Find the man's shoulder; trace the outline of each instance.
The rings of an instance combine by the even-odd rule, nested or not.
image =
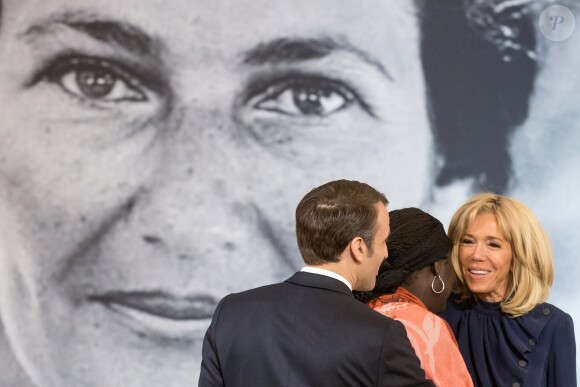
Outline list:
[[[304,272],[297,272],[284,281],[279,283],[265,285],[239,292],[230,294],[227,298],[238,300],[250,300],[258,298],[266,298],[278,296],[285,293],[289,294],[294,293],[299,293],[313,291],[324,291],[328,290],[346,295],[351,294],[347,286],[336,279],[321,275]]]
[[[344,292],[341,288],[344,284],[340,283],[335,288],[329,287],[324,284],[320,286],[314,286],[310,283],[304,284],[298,283],[293,275],[289,280],[279,283],[266,285],[228,295],[221,301],[229,311],[242,310],[246,311],[253,308],[262,308],[269,304],[284,305],[284,310],[292,307],[297,311],[308,311],[312,314],[320,313],[326,315],[341,316],[340,320],[346,324],[356,322],[356,327],[376,327],[381,330],[400,323],[383,315],[356,299],[348,292]],[[319,280],[325,281],[340,282],[336,280],[324,277]],[[300,273],[312,276],[320,276],[307,273]]]
[[[226,300],[232,300],[238,301],[249,300],[266,297],[284,290],[286,286],[285,282],[280,283],[270,284],[260,286],[246,290],[230,294],[223,299]]]

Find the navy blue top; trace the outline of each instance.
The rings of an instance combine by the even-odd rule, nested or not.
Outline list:
[[[572,317],[549,303],[539,304],[528,314],[515,318],[509,317],[501,312],[500,303],[476,302],[456,303],[451,297],[442,316],[450,325],[457,339],[459,347],[476,387],[576,387],[576,349]]]

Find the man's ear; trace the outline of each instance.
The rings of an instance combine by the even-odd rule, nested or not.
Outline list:
[[[357,263],[363,263],[364,259],[368,256],[368,248],[362,237],[358,237],[353,238],[349,244],[350,253],[353,259]]]

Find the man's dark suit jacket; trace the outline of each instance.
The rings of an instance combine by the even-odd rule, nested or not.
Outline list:
[[[355,299],[347,286],[336,279],[312,273],[298,272],[285,282],[226,296],[218,306],[204,340],[199,387],[218,386],[246,387],[309,386],[321,387],[358,386],[434,386],[427,380],[401,323],[383,316]]]

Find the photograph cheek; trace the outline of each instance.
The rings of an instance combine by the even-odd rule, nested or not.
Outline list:
[[[269,153],[276,163],[289,165],[299,169],[311,169],[311,165],[317,165],[317,170],[328,172],[334,170],[336,165],[344,164],[344,168],[348,169],[353,165],[361,163],[377,144],[384,140],[379,133],[384,133],[380,125],[374,120],[365,115],[344,111],[327,118],[293,119],[285,119],[285,117],[260,118],[244,124],[264,153]],[[343,156],[352,152],[356,153],[358,157],[348,159]]]
[[[151,137],[151,134],[146,133],[156,126],[161,126],[160,121],[153,112],[146,111],[140,112],[134,111],[130,112],[122,111],[96,111],[60,103],[55,98],[50,109],[41,109],[34,117],[34,121],[28,121],[26,112],[22,112],[24,128],[27,132],[22,135],[27,135],[37,142],[46,146],[47,150],[63,148],[68,148],[67,154],[73,154],[77,153],[82,155],[105,151],[109,148],[117,147],[133,138]]]

